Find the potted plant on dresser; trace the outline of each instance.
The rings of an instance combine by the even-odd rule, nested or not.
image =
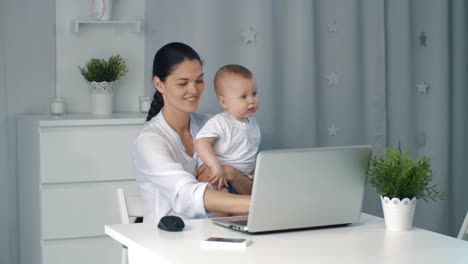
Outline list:
[[[431,168],[431,160],[429,156],[424,156],[414,159],[410,158],[409,149],[403,153],[400,146],[393,148],[391,146],[384,149],[384,154],[372,157],[369,165],[368,176],[369,182],[376,190],[380,194],[381,198],[385,221],[387,230],[396,231],[406,231],[411,228],[417,199],[422,199],[427,202],[431,200],[443,199],[444,195],[437,190],[437,185],[433,183],[433,172]]]
[[[113,106],[113,92],[114,82],[124,76],[127,72],[127,63],[119,54],[110,56],[107,60],[94,58],[89,61],[82,67],[78,67],[81,73],[87,82],[89,87],[91,106],[91,113],[94,115],[108,115],[112,114]]]

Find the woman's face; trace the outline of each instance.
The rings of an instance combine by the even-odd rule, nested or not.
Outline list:
[[[153,82],[155,86],[163,96],[164,102],[164,108],[171,108],[171,110],[178,110],[184,112],[194,112],[196,109],[204,88],[204,74],[201,65],[198,60],[185,60],[179,64],[176,65],[171,74],[167,76],[165,81],[162,83],[158,77],[153,77]]]

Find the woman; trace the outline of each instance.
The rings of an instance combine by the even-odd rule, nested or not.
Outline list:
[[[210,211],[215,211],[229,213],[247,213],[250,205],[250,195],[252,184],[251,180],[230,166],[223,166],[223,171],[228,182],[239,193],[245,195],[236,195],[214,190],[207,182],[211,172],[205,168],[200,168],[197,182],[197,155],[194,151],[193,138],[209,117],[201,114],[193,113],[196,109],[204,88],[204,75],[200,57],[191,47],[182,43],[170,43],[161,48],[155,55],[153,65],[153,83],[156,89],[146,123],[134,144],[134,162],[137,172],[137,178],[145,205],[144,222],[158,222],[160,218],[168,214],[177,215],[185,219],[206,217]]]

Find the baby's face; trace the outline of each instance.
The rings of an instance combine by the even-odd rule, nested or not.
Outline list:
[[[241,121],[245,121],[245,119],[251,117],[257,110],[259,104],[257,98],[257,92],[256,83],[255,79],[251,79],[240,76],[235,75],[226,77],[226,79],[222,80],[222,91],[223,95],[220,96],[220,102],[223,108],[236,118]]]

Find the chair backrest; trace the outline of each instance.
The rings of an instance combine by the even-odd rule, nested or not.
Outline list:
[[[144,213],[143,206],[143,201],[139,195],[126,195],[123,189],[119,188],[120,189],[116,189],[116,192],[119,210],[120,219],[122,224],[130,224],[130,217],[143,217]]]
[[[464,240],[468,240],[468,211],[467,213],[457,238],[460,239]]]

